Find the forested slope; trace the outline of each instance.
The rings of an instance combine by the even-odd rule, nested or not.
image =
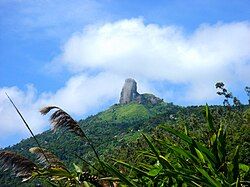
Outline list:
[[[206,141],[208,131],[204,117],[204,106],[198,106],[182,107],[174,105],[170,103],[161,102],[156,105],[146,104],[141,104],[132,102],[124,105],[120,104],[115,104],[108,109],[95,115],[79,121],[80,126],[91,140],[102,158],[108,160],[112,157],[125,160],[132,163],[137,155],[137,150],[142,150],[146,147],[141,137],[141,133],[144,132],[157,137],[164,136],[158,126],[163,124],[175,129],[184,131],[186,127],[192,137],[202,141]],[[94,164],[96,160],[94,155],[87,143],[83,141],[78,137],[68,132],[62,131],[53,134],[50,130],[36,136],[41,145],[56,155],[69,167],[73,167],[71,163],[82,163],[81,157],[85,160]],[[237,144],[241,144],[242,148],[240,154],[240,160],[247,164],[250,164],[249,138],[250,131],[249,128],[249,111],[248,106],[242,106],[241,109],[234,108],[229,115],[225,107],[219,106],[211,106],[211,110],[215,119],[214,120],[218,122],[228,123],[228,148],[232,147]],[[5,149],[14,151],[34,160],[34,157],[27,151],[32,147],[37,146],[33,138],[29,138],[11,147]],[[1,172],[0,183],[8,185],[18,184],[21,180],[10,180],[9,173]],[[243,111],[240,113],[236,111]]]

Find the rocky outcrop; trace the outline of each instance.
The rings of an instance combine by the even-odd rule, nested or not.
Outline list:
[[[120,104],[126,104],[136,99],[139,95],[139,93],[137,91],[137,84],[135,80],[130,78],[128,79],[126,79],[125,82],[124,86],[123,86],[120,98]]]
[[[122,104],[126,104],[132,102],[137,102],[141,104],[150,104],[155,105],[161,102],[163,102],[163,100],[157,97],[152,94],[139,94],[137,91],[137,84],[135,80],[130,78],[128,78],[127,80],[126,78],[124,85],[122,89],[120,98],[119,103]]]
[[[152,94],[145,93],[143,94],[139,94],[139,96],[134,100],[137,102],[141,104],[150,104],[155,105],[161,102],[163,102],[163,100],[159,98]]]

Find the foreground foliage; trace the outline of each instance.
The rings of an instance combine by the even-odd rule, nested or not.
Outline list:
[[[246,165],[239,162],[239,151],[240,147],[238,146],[234,149],[234,153],[231,159],[227,159],[228,153],[226,149],[226,136],[227,134],[226,129],[227,127],[222,124],[216,130],[208,106],[206,106],[206,118],[209,130],[209,140],[207,144],[195,140],[189,136],[187,131],[184,133],[175,130],[167,126],[161,126],[162,129],[174,136],[171,138],[178,138],[181,142],[178,144],[172,142],[168,140],[149,138],[147,135],[143,134],[143,136],[148,145],[150,151],[142,154],[148,162],[143,162],[134,166],[118,160],[117,163],[129,169],[127,174],[123,174],[113,168],[113,173],[120,177],[124,183],[130,186],[133,180],[133,186],[214,186],[218,187],[225,186],[246,186],[250,184],[250,181],[245,181],[249,175],[249,166]],[[152,141],[152,140],[158,144],[157,147]]]
[[[228,156],[228,152],[226,146],[227,127],[223,123],[217,128],[208,106],[206,104],[205,111],[206,119],[208,130],[207,134],[208,138],[207,144],[196,140],[190,136],[186,128],[184,133],[173,128],[168,125],[163,125],[159,128],[168,133],[165,137],[161,135],[161,138],[149,137],[145,134],[142,134],[143,138],[149,149],[141,154],[144,161],[139,164],[133,165],[123,161],[115,160],[116,163],[125,168],[124,172],[106,162],[101,161],[97,154],[97,159],[104,170],[93,169],[97,170],[99,176],[91,175],[75,164],[73,170],[68,169],[62,161],[53,154],[45,149],[38,147],[31,148],[30,152],[36,155],[38,163],[35,163],[28,159],[18,154],[8,151],[1,151],[0,158],[3,168],[12,170],[16,176],[23,178],[23,181],[32,180],[39,178],[51,185],[56,186],[76,186],[80,185],[109,186],[113,181],[130,186],[214,186],[218,187],[223,186],[241,186],[248,185],[250,181],[245,181],[249,175],[249,166],[239,162],[239,145],[235,148],[232,157]],[[51,115],[51,122],[55,130],[62,128],[66,129],[83,138],[88,139],[78,124],[65,112],[57,107],[48,107],[41,111],[44,115],[54,108],[58,110]]]

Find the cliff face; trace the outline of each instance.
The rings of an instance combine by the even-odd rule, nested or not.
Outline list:
[[[137,84],[135,80],[130,78],[125,80],[125,83],[122,89],[120,100],[120,104],[126,104],[136,99],[139,95],[139,93],[137,91]]]
[[[141,104],[150,104],[155,105],[161,102],[163,102],[163,100],[157,97],[152,94],[139,94],[137,91],[137,84],[135,80],[130,78],[128,78],[127,80],[126,78],[124,85],[122,89],[120,98],[119,103],[122,104],[126,104],[132,102],[137,102]]]

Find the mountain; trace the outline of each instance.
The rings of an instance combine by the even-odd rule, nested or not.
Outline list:
[[[133,159],[131,155],[135,154],[137,148],[137,144],[142,132],[153,133],[157,130],[158,125],[163,124],[171,125],[173,128],[182,129],[187,128],[191,131],[189,133],[197,139],[206,139],[206,124],[203,115],[203,106],[197,106],[183,107],[175,105],[171,103],[167,103],[152,94],[145,93],[141,94],[137,92],[137,85],[136,81],[130,78],[125,80],[121,93],[119,103],[111,106],[106,110],[93,115],[79,121],[79,124],[85,133],[92,141],[98,152],[102,158],[109,158],[115,156],[124,159]],[[59,157],[67,166],[72,167],[72,163],[83,163],[79,156],[92,163],[95,162],[93,153],[88,144],[81,139],[68,132],[62,131],[55,133],[47,131],[36,136],[42,147],[46,148]],[[5,148],[5,150],[10,150],[21,154],[28,158],[34,160],[34,156],[28,152],[29,148],[37,146],[33,138],[28,138],[13,146]],[[249,132],[249,128],[245,131],[237,124],[233,124],[231,135],[233,144],[235,137],[239,137],[235,141],[241,142],[243,137]],[[19,183],[19,179],[11,180],[9,174],[0,170],[0,184],[9,184],[10,187]],[[221,106],[214,106],[210,108],[220,115],[224,114]],[[244,151],[242,158],[249,162],[249,151]],[[232,134],[237,131],[240,131],[237,136]],[[249,147],[248,144],[244,146]]]
[[[173,120],[173,116],[175,116],[181,107],[173,105],[172,103],[167,103],[152,94],[145,93],[140,95],[137,91],[137,83],[132,79],[126,79],[123,88],[122,87],[120,102],[111,106],[106,110],[94,115],[88,117],[79,121],[81,127],[89,138],[92,140],[100,155],[107,155],[122,145],[126,145],[130,142],[136,141],[139,137],[142,131],[148,132],[160,123],[160,121]],[[81,163],[82,161],[75,155],[79,155],[83,157],[87,160],[92,161],[94,156],[91,150],[87,144],[77,137],[68,132],[62,132],[54,133],[49,130],[35,136],[43,147],[46,148],[56,155],[68,165],[72,167],[72,162]],[[29,148],[38,146],[32,137],[24,140],[13,146],[4,149],[17,152],[29,158],[34,160],[34,156],[28,152]],[[159,119],[162,118],[158,123],[150,124],[155,119]]]
[[[148,105],[135,102],[131,102],[125,105],[116,104],[104,111],[79,121],[81,127],[94,144],[99,154],[103,157],[109,157],[118,153],[120,149],[124,151],[129,144],[132,144],[138,140],[142,131],[149,132],[156,127],[156,126],[164,121],[174,121],[173,117],[181,107],[172,105],[174,104],[162,102],[157,105]],[[89,146],[79,138],[68,132],[62,132],[54,133],[50,131],[46,131],[36,136],[42,147],[46,148],[59,157],[63,162],[71,168],[73,163],[81,164],[83,161],[76,156],[78,155],[93,164],[95,160],[93,153]],[[34,157],[28,150],[32,147],[38,146],[37,145],[33,138],[28,138],[13,146],[4,149],[17,152],[32,160],[36,161]],[[19,179],[17,178],[13,180],[8,172],[1,172],[0,168],[0,184],[5,184],[9,186],[13,186],[21,184]],[[2,183],[1,181],[6,181]]]

